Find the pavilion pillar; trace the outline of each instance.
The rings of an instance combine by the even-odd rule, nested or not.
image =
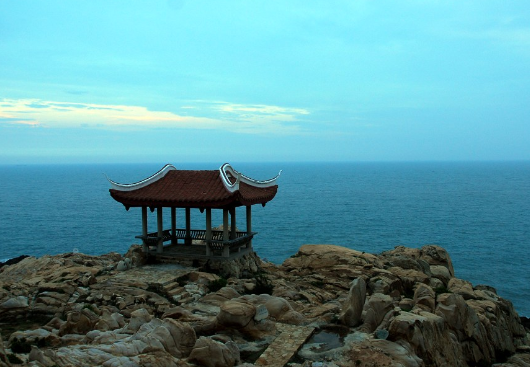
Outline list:
[[[232,240],[236,238],[236,211],[235,207],[230,209],[231,224],[230,231],[230,239]]]
[[[223,211],[223,240],[224,244],[223,249],[223,257],[229,257],[229,253],[230,249],[228,244],[227,246],[226,242],[229,240],[228,227],[229,223],[228,222],[228,213],[229,215],[228,209],[224,208]]]
[[[247,234],[249,237],[252,233],[252,216],[251,205],[247,205],[249,206],[246,206],[246,220]],[[249,241],[246,246],[246,248],[252,248],[252,240],[249,240]]]
[[[186,228],[185,243],[186,245],[190,245],[192,244],[191,237],[191,215],[190,208],[185,208],[186,220]]]
[[[171,207],[171,244],[175,244],[179,241],[176,238],[176,209],[175,207]]]
[[[143,206],[142,206],[141,210],[142,214],[142,233],[143,241],[142,246],[143,252],[148,252],[147,237],[147,230],[148,232],[147,225],[147,207]]]
[[[158,240],[157,249],[157,253],[162,253],[163,251],[163,215],[162,207],[158,207],[157,210],[157,232]]]
[[[208,242],[212,240],[212,223],[211,212],[211,208],[206,208],[206,233],[205,237],[206,241],[206,256],[211,256],[210,242]]]

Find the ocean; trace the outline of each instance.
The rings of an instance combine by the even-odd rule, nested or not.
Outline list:
[[[487,284],[495,287],[500,295],[512,301],[520,315],[530,317],[530,267],[527,261],[530,245],[530,162],[473,162],[367,163],[231,163],[235,169],[255,179],[270,179],[282,169],[277,196],[264,207],[253,206],[253,230],[258,232],[253,243],[258,256],[278,264],[294,254],[302,244],[334,244],[375,254],[392,249],[396,246],[420,247],[426,244],[436,244],[446,248],[451,256],[457,277],[471,281],[474,285]],[[76,251],[96,255],[114,251],[124,254],[141,231],[141,213],[139,208],[132,208],[128,211],[110,197],[105,173],[116,182],[131,183],[144,178],[159,170],[164,164],[117,164],[95,165],[0,165],[0,261],[24,254],[35,256]],[[223,162],[212,164],[175,164],[180,169],[218,169]],[[192,209],[192,228],[204,228],[204,213]],[[244,208],[237,211],[238,227],[245,228]],[[156,213],[149,213],[149,228],[156,231]],[[222,224],[220,211],[213,211],[213,225]],[[176,217],[181,224],[185,212],[179,209]],[[169,227],[169,209],[165,211],[165,224]]]

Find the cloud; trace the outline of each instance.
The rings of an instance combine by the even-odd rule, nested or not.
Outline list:
[[[220,118],[231,121],[236,124],[241,132],[251,133],[253,131],[261,133],[265,133],[269,131],[277,131],[286,134],[297,134],[307,132],[305,128],[302,128],[300,118],[306,115],[309,115],[309,111],[305,109],[266,105],[250,104],[237,104],[219,101],[215,102],[203,102],[198,105],[202,105],[202,110],[206,109],[212,111],[212,113]]]
[[[184,129],[218,129],[240,133],[259,134],[269,133],[276,134],[294,134],[303,132],[297,119],[301,116],[310,114],[307,110],[296,108],[287,108],[278,106],[233,104],[226,102],[210,102],[200,101],[181,107],[187,113],[182,115],[167,111],[152,111],[142,106],[89,104],[85,103],[73,103],[32,99],[5,99],[0,101],[0,123],[19,124],[29,124],[34,126],[50,128],[97,128],[120,129],[157,128]]]
[[[224,102],[219,102],[214,104],[213,108],[223,112],[235,115],[240,115],[248,117],[252,119],[255,118],[263,118],[272,117],[277,120],[286,121],[291,121],[295,120],[297,115],[306,115],[310,113],[307,110],[298,108],[289,108],[265,105],[252,105],[232,104]]]
[[[0,116],[0,124],[6,124],[4,123],[13,124],[17,124],[32,125],[36,125],[36,121],[32,119],[27,119],[11,117],[4,117]]]

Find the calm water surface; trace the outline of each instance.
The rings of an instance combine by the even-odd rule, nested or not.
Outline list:
[[[496,287],[499,293],[513,302],[520,314],[530,316],[530,267],[526,260],[530,247],[530,162],[494,163],[287,163],[233,164],[234,168],[254,178],[266,179],[274,176],[282,169],[277,197],[264,207],[253,206],[253,229],[259,232],[254,241],[255,249],[261,257],[279,263],[295,253],[302,244],[336,244],[362,251],[377,253],[402,245],[416,247],[428,244],[437,244],[446,248],[452,257],[457,276],[477,284],[488,284]],[[69,252],[75,248],[84,253],[96,255],[112,251],[125,253],[141,230],[141,213],[137,207],[127,211],[110,197],[104,172],[115,181],[127,183],[143,179],[160,169],[164,164],[123,165],[54,165],[0,166],[0,239],[0,260],[24,254],[36,256]],[[220,164],[178,164],[181,169],[217,169]],[[204,228],[204,214],[192,209],[192,227]],[[238,226],[244,228],[245,215],[243,210],[237,212]],[[149,224],[151,231],[156,231],[156,214],[150,214]],[[218,224],[222,223],[221,214],[214,210],[213,221]],[[182,219],[184,214],[178,210],[177,216]]]

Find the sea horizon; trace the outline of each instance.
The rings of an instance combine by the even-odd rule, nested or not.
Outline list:
[[[219,164],[219,166],[224,163],[239,164],[280,164],[284,163],[289,164],[315,164],[319,163],[326,164],[375,164],[382,163],[386,164],[415,163],[507,163],[530,163],[530,159],[434,159],[386,160],[353,160],[351,159],[343,160],[265,160],[261,161],[251,160],[219,161],[209,160],[190,160],[183,162],[166,160],[166,161],[156,159],[145,161],[123,161],[119,160],[113,161],[87,161],[86,159],[69,161],[63,159],[55,161],[51,160],[39,161],[32,157],[33,161],[24,161],[20,162],[16,161],[0,161],[0,166],[7,166],[60,165],[137,165],[182,164],[184,165],[197,164],[201,165],[206,164]]]

